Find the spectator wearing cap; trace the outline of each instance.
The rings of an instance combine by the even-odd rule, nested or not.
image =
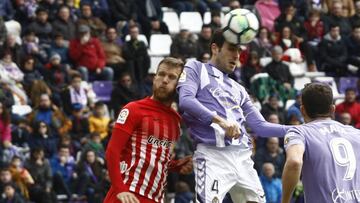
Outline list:
[[[137,88],[131,77],[131,73],[125,72],[118,79],[118,81],[111,94],[111,98],[110,103],[111,108],[114,112],[116,116],[123,107],[124,106],[130,102],[135,100],[140,99],[140,96]]]
[[[51,38],[53,29],[51,24],[48,21],[48,12],[46,9],[39,7],[36,11],[36,20],[28,26],[28,29],[31,29],[39,39],[39,43],[42,44],[48,44],[48,46],[51,42]]]
[[[344,76],[347,71],[347,67],[346,62],[348,55],[346,45],[340,34],[341,32],[341,27],[337,24],[332,24],[330,27],[330,31],[324,36],[323,40],[319,43],[320,65],[320,70],[325,71],[326,74],[330,76],[335,76],[337,77]]]
[[[80,31],[81,27],[81,25],[86,25],[90,28],[91,32],[91,35],[94,37],[99,37],[104,33],[106,29],[106,25],[104,23],[100,18],[93,16],[92,12],[92,8],[90,4],[88,3],[83,3],[81,6],[81,16],[78,20],[77,23],[78,31]]]
[[[71,18],[70,13],[70,9],[68,6],[64,5],[60,7],[58,11],[57,17],[53,23],[52,22],[53,32],[54,35],[58,33],[60,33],[63,37],[66,40],[70,40],[74,38],[75,38],[76,32],[76,26],[72,19]]]
[[[339,116],[343,113],[346,112],[350,114],[351,116],[351,120],[353,121],[353,125],[357,128],[360,128],[360,103],[356,101],[356,89],[352,88],[348,88],[345,92],[345,101],[341,103],[336,106],[336,112],[337,116]]]
[[[141,26],[143,32],[149,41],[151,34],[169,34],[169,31],[167,25],[162,21],[163,13],[161,9],[162,6],[160,0],[136,0],[138,20]]]
[[[293,85],[294,79],[290,72],[289,67],[289,66],[282,62],[283,53],[283,49],[279,46],[278,45],[273,47],[272,52],[272,60],[269,64],[265,66],[264,71],[268,73],[270,77],[277,81],[285,86],[286,89],[291,89],[292,85]]]
[[[124,57],[126,61],[127,70],[130,72],[132,77],[137,85],[139,85],[143,82],[148,70],[150,66],[150,57],[148,53],[147,48],[144,42],[139,40],[139,28],[137,25],[133,25],[129,27],[129,29],[130,41],[126,42],[123,48],[124,52]]]
[[[113,71],[111,68],[105,67],[106,61],[105,54],[100,42],[98,38],[90,36],[90,30],[89,26],[85,25],[80,25],[78,31],[78,37],[70,41],[69,52],[70,57],[74,62],[81,73],[85,81],[89,81],[89,79],[94,80],[106,80],[111,81],[113,78]]]

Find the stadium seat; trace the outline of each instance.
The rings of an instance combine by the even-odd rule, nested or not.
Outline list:
[[[180,28],[182,29],[186,29],[191,32],[195,33],[199,33],[201,30],[203,23],[202,17],[200,13],[198,12],[182,12],[180,15]]]
[[[141,34],[139,34],[138,39],[139,41],[143,41],[147,47],[149,46],[148,41],[145,35]],[[130,41],[131,38],[129,34],[127,36],[126,34],[125,41]]]
[[[204,13],[203,19],[203,23],[205,24],[209,24],[211,21],[211,13],[212,12],[208,11]],[[224,13],[222,12],[220,14],[222,20],[224,17]]]
[[[305,72],[305,77],[313,78],[317,77],[321,77],[325,76],[325,72]]]
[[[296,101],[294,99],[290,99],[286,101],[285,108],[286,112]]]
[[[306,71],[305,72],[306,64],[304,63],[299,63],[299,64],[291,62],[292,63],[285,62],[283,62],[289,66],[289,68],[290,72],[293,77],[299,77],[304,76],[304,75]]]
[[[172,40],[170,35],[164,34],[152,34],[150,38],[150,55],[153,56],[166,56],[170,54],[170,47],[172,43]]]
[[[96,95],[96,99],[100,101],[106,102],[110,101],[111,97],[111,95],[113,87],[113,82],[111,81],[94,81],[92,85],[92,88]]]
[[[259,64],[260,62],[260,66],[264,67],[269,64],[272,60],[272,58],[270,57],[261,57],[260,60]]]
[[[175,34],[179,33],[180,29],[180,21],[178,16],[176,12],[172,12],[168,11],[169,12],[164,12],[163,16],[163,20],[166,25],[168,26],[170,34]]]
[[[159,62],[165,58],[163,57],[151,57],[151,63],[150,67],[148,71],[148,74],[155,74],[157,70],[158,66],[159,63],[161,63]]]
[[[332,87],[331,88],[333,93],[334,100],[335,99],[345,98],[343,94],[339,94],[337,87],[337,85],[333,77],[316,77],[315,79],[314,77],[314,82],[319,82],[327,84]]]
[[[357,86],[358,78],[356,77],[341,77],[339,81],[339,93],[344,94],[346,89],[349,88],[356,88]]]
[[[303,77],[299,78],[295,78],[294,81],[294,88],[297,90],[301,90],[303,89],[305,84],[310,83],[311,83],[311,79],[307,77]]]

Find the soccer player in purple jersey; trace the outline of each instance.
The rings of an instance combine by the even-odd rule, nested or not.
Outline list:
[[[360,130],[356,129],[351,126],[342,124],[331,119],[335,110],[333,103],[333,97],[331,88],[327,85],[318,83],[311,83],[302,90],[302,100],[301,111],[306,124],[292,128],[287,133],[285,137],[285,145],[287,157],[282,177],[283,187],[283,192],[282,203],[289,203],[295,186],[299,180],[301,171],[306,203],[360,203]]]
[[[211,50],[211,59],[209,63],[202,63],[198,61],[190,61],[186,64],[178,83],[179,101],[180,112],[196,145],[196,150],[193,157],[196,183],[196,198],[198,203],[221,203],[226,193],[230,193],[234,203],[251,202],[265,202],[264,192],[256,172],[253,166],[250,136],[246,133],[245,124],[255,131],[257,135],[268,137],[285,135],[287,127],[267,122],[252,103],[244,87],[227,76],[233,72],[239,59],[240,47],[226,42],[220,30],[214,33],[210,46]]]

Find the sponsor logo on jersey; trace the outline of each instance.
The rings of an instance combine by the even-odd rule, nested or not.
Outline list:
[[[120,112],[118,117],[116,123],[123,124],[125,123],[127,118],[129,114],[129,110],[127,109],[122,109],[121,112]]]
[[[172,143],[171,141],[164,139],[165,140],[160,140],[160,139],[155,137],[155,136],[152,135],[148,137],[148,144],[150,144],[163,147],[167,148],[171,147]]]
[[[184,69],[180,76],[179,81],[180,82],[185,82],[186,80],[186,72]]]
[[[337,188],[332,191],[332,197],[333,203],[339,203],[354,202],[359,202],[360,200],[360,189],[346,190],[343,189],[341,190]]]

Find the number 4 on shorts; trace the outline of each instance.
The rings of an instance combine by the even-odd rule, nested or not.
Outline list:
[[[214,180],[214,181],[212,185],[212,191],[216,191],[217,195],[219,191],[218,188],[218,180]]]

